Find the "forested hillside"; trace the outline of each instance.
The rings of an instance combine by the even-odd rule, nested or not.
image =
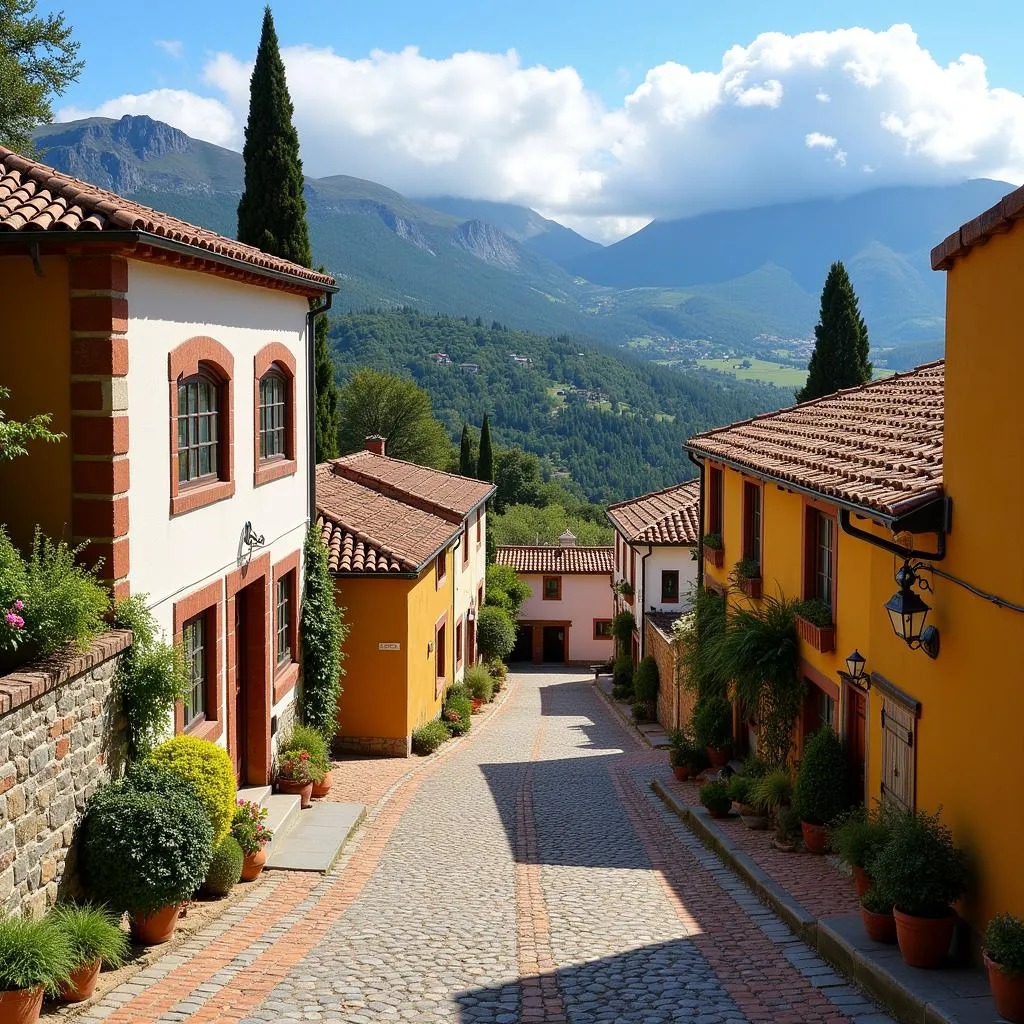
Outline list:
[[[341,379],[359,367],[408,373],[431,394],[435,412],[456,439],[465,421],[478,426],[487,412],[496,445],[517,445],[544,457],[552,473],[567,472],[590,501],[606,502],[661,488],[693,475],[694,469],[681,447],[688,436],[698,431],[792,403],[791,391],[658,367],[617,349],[565,337],[548,338],[498,325],[406,311],[347,314],[332,321],[331,338]]]

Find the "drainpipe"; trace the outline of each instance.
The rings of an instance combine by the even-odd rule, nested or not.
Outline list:
[[[704,581],[703,542],[704,532],[704,513],[706,501],[705,492],[705,465],[704,461],[695,457],[692,452],[687,451],[688,457],[692,463],[698,467],[700,480],[700,501],[699,505],[700,519],[700,525],[697,550],[698,568],[698,574],[700,589],[703,589]]]
[[[307,423],[308,494],[309,520],[310,528],[316,525],[316,446],[315,442],[316,432],[316,391],[315,368],[315,321],[317,316],[330,310],[333,303],[333,292],[326,292],[323,304],[308,309],[307,316],[307,403],[308,408]]]
[[[653,552],[653,545],[648,544],[648,553],[642,556],[641,563],[641,595],[644,600],[637,602],[640,606],[640,642],[639,646],[640,656],[641,660],[644,656],[645,640],[645,618],[646,620],[645,602],[647,597],[646,578],[646,562]]]

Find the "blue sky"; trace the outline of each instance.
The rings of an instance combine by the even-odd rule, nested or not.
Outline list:
[[[945,2],[836,3],[661,0],[440,0],[353,2],[290,0],[274,6],[308,174],[346,173],[375,179],[414,196],[443,192],[526,203],[598,237],[614,237],[649,219],[814,195],[845,194],[884,184],[943,183],[980,175],[1024,181],[1024,68],[1016,51],[1024,34],[1024,2],[984,0],[984,15]],[[249,67],[257,43],[263,4],[257,0],[186,0],[140,3],[118,0],[40,0],[39,9],[64,9],[81,43],[87,69],[57,105],[59,118],[148,112],[210,142],[240,149]]]

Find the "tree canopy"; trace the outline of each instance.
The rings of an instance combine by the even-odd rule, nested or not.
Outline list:
[[[493,449],[488,415],[485,414],[482,421],[479,446],[479,454],[477,466],[477,475],[480,480],[492,483],[494,482],[494,462]]]
[[[34,152],[32,133],[35,128],[54,119],[51,101],[77,79],[84,65],[77,57],[79,47],[62,11],[40,17],[35,14],[36,0],[0,0],[0,145],[26,153]]]
[[[463,425],[460,445],[459,474],[468,477],[476,477],[476,460],[474,450],[473,438],[468,424]]]
[[[36,414],[23,421],[8,418],[0,407],[0,462],[9,461],[27,454],[27,445],[30,441],[39,440],[46,442],[57,442],[63,438],[64,434],[52,432],[49,427],[52,417],[49,413]],[[0,401],[10,398],[10,390],[0,385]]]

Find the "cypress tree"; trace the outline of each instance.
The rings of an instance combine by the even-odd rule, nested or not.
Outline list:
[[[250,106],[243,151],[245,173],[244,190],[238,206],[238,240],[308,268],[312,263],[298,134],[292,122],[293,110],[270,6],[265,7],[261,38],[250,83]],[[328,341],[326,316],[316,320],[314,345],[316,462],[321,462],[338,455],[338,394]]]
[[[472,439],[469,432],[468,424],[465,424],[461,436],[460,453],[459,474],[468,477],[474,477],[476,470],[473,449]]]
[[[490,433],[488,417],[485,413],[481,427],[476,477],[480,480],[494,483],[493,452]]]
[[[841,262],[834,262],[830,269],[822,291],[819,321],[815,328],[816,343],[810,359],[806,386],[797,393],[797,402],[804,402],[827,395],[839,390],[864,384],[871,379],[872,367],[869,357],[868,330],[859,310],[859,304],[845,267]]]

